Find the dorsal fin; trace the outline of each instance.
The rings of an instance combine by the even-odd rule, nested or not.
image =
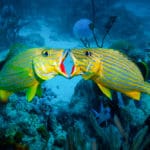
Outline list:
[[[8,50],[4,50],[6,51],[2,51],[0,54],[0,70],[1,70],[6,61],[7,56],[9,52]]]
[[[6,58],[6,60],[11,58],[17,55],[21,52],[27,50],[29,47],[21,43],[18,43],[14,44],[10,47],[9,52]]]
[[[4,65],[7,61],[8,60],[17,55],[21,52],[26,50],[29,49],[29,46],[23,45],[25,44],[17,43],[15,44],[13,44],[10,48],[8,52],[6,52],[6,56],[1,60],[0,61],[0,71]]]

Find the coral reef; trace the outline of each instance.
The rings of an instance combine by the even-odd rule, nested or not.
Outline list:
[[[67,150],[76,150],[74,149],[81,150],[90,150],[92,147],[92,143],[93,141],[87,138],[86,134],[84,133],[82,128],[79,127],[79,124],[81,124],[81,122],[77,123],[73,126],[75,127],[70,127],[68,130],[67,134],[67,138],[64,149]]]
[[[105,128],[105,129],[100,127],[97,122],[93,115],[91,113],[90,115],[90,121],[95,131],[98,136],[98,140],[102,141],[100,142],[98,142],[97,145],[98,149],[116,150],[118,150],[122,148],[124,150],[136,150],[138,149],[143,150],[148,148],[150,143],[149,136],[150,136],[148,130],[148,126],[145,126],[138,131],[137,132],[132,138],[130,136],[130,140],[129,143],[127,142],[122,141],[120,136],[116,128],[113,126],[112,125]]]
[[[106,107],[103,106],[102,100],[100,103],[100,108],[98,113],[96,110],[92,109],[92,111],[99,125],[105,121],[109,120],[111,117],[111,111],[109,107],[104,108]]]
[[[145,123],[146,118],[149,117],[149,106],[147,109],[146,107],[149,102],[147,100],[149,96],[147,98],[143,94],[142,103],[138,108],[133,101],[131,101],[125,105],[122,103],[120,106],[119,102],[113,100],[116,104],[110,103],[103,99],[103,97],[99,91],[98,92],[95,84],[90,81],[87,82],[82,80],[77,84],[76,89],[74,93],[73,98],[69,106],[70,109],[71,107],[72,117],[70,118],[74,118],[73,124],[75,125],[76,119],[80,120],[80,124],[85,121],[85,125],[80,132],[83,132],[83,128],[88,131],[86,139],[88,139],[89,147],[86,147],[87,150],[91,147],[94,141],[95,148],[99,149],[118,150],[122,148],[123,150],[132,149],[137,149],[137,147],[141,147],[141,149],[146,149],[149,145],[149,131],[146,125],[149,125],[148,118]],[[71,131],[66,132],[72,134],[67,136],[67,146],[71,149],[76,149],[76,145],[83,148],[87,144],[82,145],[78,140],[75,134],[71,133],[76,129],[71,129]],[[99,103],[100,107],[95,107],[98,105],[92,98],[95,94]],[[105,121],[110,121],[110,123],[103,124],[101,124]],[[81,142],[86,138],[82,136]],[[75,118],[74,114],[78,114],[78,117]],[[86,107],[88,102],[88,109],[87,111],[85,105]],[[93,142],[91,137],[95,137]],[[92,99],[92,104],[90,103],[90,99]],[[119,105],[118,107],[111,105]],[[122,97],[123,100],[126,97]],[[83,88],[83,86],[86,87],[87,88]],[[92,131],[92,127],[93,129],[95,131]],[[74,144],[77,142],[79,144]],[[146,141],[144,142],[144,138]],[[113,97],[116,98],[118,97]],[[145,112],[144,110],[145,107]]]
[[[17,144],[22,143],[22,146],[25,145],[30,149],[34,149],[38,147],[40,149],[46,148],[46,146],[49,150],[54,144],[60,146],[66,138],[66,132],[62,130],[61,124],[58,123],[54,114],[53,113],[52,106],[51,102],[55,95],[51,90],[47,90],[41,98],[36,97],[33,101],[32,103],[28,103],[25,98],[23,93],[18,93],[16,96],[15,94],[10,97],[10,99],[9,103],[5,104],[0,104],[1,109],[0,110],[1,115],[0,117],[0,121],[5,122],[2,124],[0,124],[0,138],[4,138],[1,142],[1,146],[6,146],[7,140],[9,143],[8,139],[12,139],[11,146],[14,142],[15,146],[20,146]],[[45,97],[47,93],[48,93],[48,97]]]
[[[140,102],[136,103],[132,100],[118,93],[113,92],[113,100],[109,101],[100,91],[98,87],[91,81],[80,80],[77,84],[74,89],[70,86],[64,86],[60,92],[55,92],[51,85],[46,84],[42,86],[43,93],[40,98],[36,96],[31,103],[26,102],[24,91],[14,94],[10,97],[9,102],[5,104],[0,104],[0,149],[8,149],[33,150],[37,149],[42,150],[96,150],[100,149],[111,150],[149,150],[150,144],[150,96],[143,94]],[[79,47],[107,47],[116,49],[123,52],[133,59],[143,61],[150,65],[150,38],[149,25],[148,21],[149,17],[140,16],[133,11],[127,7],[127,1],[124,6],[117,0],[75,0],[67,0],[63,3],[62,0],[37,0],[15,0],[11,1],[5,0],[0,0],[0,42],[0,62],[10,58],[6,56],[11,44],[17,53],[27,47],[21,46],[17,46],[16,42],[20,42],[31,47],[41,47],[45,46],[66,48]],[[90,45],[80,45],[80,38],[87,38]],[[70,90],[74,91],[73,95],[65,101],[67,96],[58,97],[66,92],[66,95],[70,92]],[[57,80],[56,78],[55,82],[61,82],[62,85],[70,82],[74,82],[72,79],[67,82],[63,82],[64,80]],[[72,28],[74,28],[77,39],[73,38]],[[77,20],[81,21],[77,27],[73,26]],[[82,26],[87,32],[81,33]],[[61,87],[56,84],[56,91]],[[93,30],[97,41],[94,41]],[[79,20],[83,18],[89,18],[89,20]],[[91,26],[87,26],[92,22]],[[67,68],[70,65],[66,64]]]

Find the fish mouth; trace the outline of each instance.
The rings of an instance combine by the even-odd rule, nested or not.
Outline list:
[[[67,73],[66,72],[65,65],[64,67],[64,62],[67,56],[69,51],[67,50],[65,50],[62,55],[61,60],[60,58],[59,69],[59,73],[64,76],[67,77],[68,77]]]
[[[71,73],[70,74],[70,78],[71,78],[78,75],[83,75],[84,74],[83,70],[82,72],[79,66],[78,68],[78,66],[74,64],[72,67]]]
[[[72,69],[70,74],[70,78],[71,78],[78,75],[83,75],[84,74],[83,71],[82,72],[80,68],[77,64],[77,61],[75,57],[74,57],[72,53],[70,53],[70,55],[74,63],[74,66],[73,64]]]

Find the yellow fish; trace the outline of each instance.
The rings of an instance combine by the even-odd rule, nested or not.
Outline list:
[[[96,48],[94,49],[91,48],[87,49],[72,49],[70,53],[71,56],[74,62],[74,65],[72,69],[71,76],[72,77],[76,75],[81,75],[85,79],[90,79],[94,81],[105,95],[111,99],[112,99],[112,97],[110,89],[112,89],[120,92],[134,99],[135,100],[140,100],[140,98],[141,92],[145,93],[150,94],[150,84],[144,81],[142,74],[137,66],[129,59],[123,54],[118,51],[111,49]]]
[[[17,54],[10,52],[12,56],[8,55],[9,56],[7,60],[2,67],[0,71],[0,100],[4,102],[6,102],[8,98],[12,93],[25,89],[27,89],[26,96],[28,101],[31,101],[36,94],[40,94],[40,86],[42,82],[51,78],[59,74],[64,76],[67,77],[67,75],[64,67],[63,62],[67,54],[63,49],[57,49],[37,48],[30,48],[32,49],[25,50]]]

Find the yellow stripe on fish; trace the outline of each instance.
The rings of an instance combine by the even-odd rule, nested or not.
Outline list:
[[[0,72],[0,100],[3,101],[7,101],[8,97],[13,93],[27,88],[27,91],[26,96],[29,102],[30,101],[31,101],[36,94],[39,87],[43,81],[47,80],[59,74],[67,77],[63,62],[67,54],[68,53],[65,53],[63,49],[56,49],[36,48],[31,48],[33,49],[28,49],[18,53],[18,54],[11,52],[11,54],[7,59],[5,63]]]
[[[131,61],[128,57],[118,51],[112,49],[94,48],[90,48],[86,49],[72,49],[70,53],[71,56],[74,62],[74,65],[72,69],[71,76],[72,77],[76,75],[82,75],[84,79],[90,79],[94,81],[99,87],[105,95],[111,99],[112,97],[110,89],[112,89],[121,92],[130,97],[136,100],[140,99],[141,92],[145,93],[150,94],[150,84],[144,81],[142,74],[136,64]]]

